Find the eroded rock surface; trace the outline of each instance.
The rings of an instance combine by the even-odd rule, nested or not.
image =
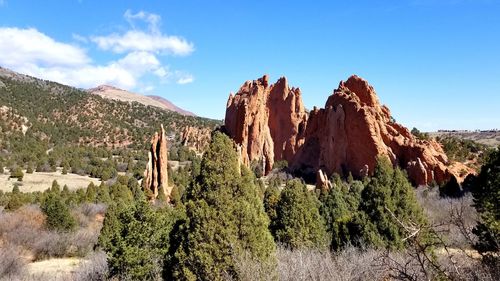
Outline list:
[[[410,179],[416,185],[445,182],[455,174],[440,144],[433,140],[420,140],[414,137],[407,128],[395,122],[386,106],[381,105],[374,89],[368,82],[357,76],[352,76],[346,81],[341,81],[337,89],[328,98],[324,108],[315,108],[307,114],[302,101],[300,89],[289,87],[286,78],[281,78],[271,86],[267,75],[259,79],[246,82],[235,95],[230,95],[227,105],[225,124],[225,130],[241,148],[242,163],[249,165],[254,161],[261,163],[266,174],[271,170],[274,162],[280,160],[286,160],[291,168],[302,173],[317,174],[321,168],[321,174],[329,175],[333,173],[346,174],[350,172],[358,178],[373,174],[378,156],[388,157],[393,164],[407,170]]]
[[[160,192],[164,194],[169,202],[171,192],[173,187],[168,185],[168,154],[167,141],[163,125],[161,125],[161,129],[159,133],[158,132],[152,137],[150,150],[148,156],[148,161],[144,175],[144,180],[143,184],[145,191],[151,201],[159,197]]]
[[[241,148],[242,162],[247,165],[254,163],[261,165],[266,174],[270,171],[275,161],[282,160],[291,161],[304,140],[303,136],[307,115],[301,99],[300,89],[288,87],[286,78],[281,78],[274,84],[270,85],[268,75],[257,80],[245,82],[235,95],[230,94],[227,105],[225,120],[225,130]]]

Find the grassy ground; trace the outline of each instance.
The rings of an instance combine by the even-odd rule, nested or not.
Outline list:
[[[35,172],[31,174],[27,174],[25,170],[24,172],[23,182],[18,182],[17,179],[9,179],[10,173],[7,169],[4,174],[0,174],[0,190],[7,192],[12,191],[14,184],[18,183],[22,185],[19,186],[21,192],[26,192],[43,191],[50,187],[55,179],[62,188],[66,184],[70,190],[85,188],[92,182],[97,185],[100,185],[101,181],[97,179],[70,173],[63,175],[60,170],[53,172]]]

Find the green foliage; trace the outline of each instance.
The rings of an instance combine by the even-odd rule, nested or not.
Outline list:
[[[361,182],[353,180],[350,184],[346,183],[338,183],[329,191],[325,194],[320,195],[320,199],[322,203],[320,211],[325,220],[328,233],[331,239],[331,249],[336,251],[341,249],[350,244],[356,244],[352,237],[356,237],[356,234],[350,234],[354,231],[353,226],[358,211],[361,192],[363,188],[363,186]]]
[[[319,212],[319,202],[313,193],[308,191],[305,185],[297,180],[293,180],[288,183],[281,193],[276,208],[276,218],[272,225],[272,231],[277,242],[282,243],[292,249],[312,247],[321,249],[327,246],[327,239],[324,221]]]
[[[76,225],[76,220],[72,216],[67,205],[65,204],[63,199],[59,193],[50,191],[41,206],[42,211],[46,216],[46,226],[48,229],[62,231],[71,231],[75,229]]]
[[[394,169],[389,161],[385,158],[379,158],[375,171],[373,176],[364,189],[361,195],[360,211],[365,214],[359,214],[357,220],[358,227],[362,229],[361,235],[361,239],[370,244],[381,247],[386,247],[400,249],[404,247],[404,242],[403,238],[408,234],[399,222],[411,223],[417,225],[425,225],[425,219],[421,208],[416,200],[413,188],[407,178],[406,174],[398,168]]]
[[[280,197],[280,191],[278,186],[274,184],[272,184],[265,190],[264,197],[264,206],[266,213],[268,216],[271,222],[270,229],[276,228],[272,224],[277,221],[277,207]]]
[[[274,163],[273,168],[274,169],[282,170],[283,169],[288,168],[288,162],[285,160],[279,160]]]
[[[421,140],[429,140],[429,138],[430,138],[428,133],[424,133],[420,132],[417,128],[414,127],[411,131],[412,134],[417,138]]]
[[[24,174],[21,169],[22,168],[18,166],[13,169],[12,170],[10,176],[10,178],[17,178],[18,181],[22,181],[24,176]]]
[[[258,160],[255,160],[254,158],[250,164],[250,168],[257,178],[260,178],[265,175],[264,174],[265,171],[264,170],[262,158]]]
[[[16,210],[22,206],[23,204],[22,196],[20,192],[19,187],[16,185],[14,185],[12,192],[12,193],[6,207],[7,209],[12,211]]]
[[[474,183],[474,188],[471,190],[474,198],[474,205],[480,216],[480,220],[473,231],[477,235],[479,240],[476,246],[478,250],[482,252],[489,251],[498,252],[500,249],[500,167],[500,150],[497,149],[496,151],[492,153],[487,161],[483,166],[477,178]]]
[[[443,145],[443,149],[450,160],[455,161],[463,162],[469,159],[469,160],[475,158],[475,154],[477,154],[482,151],[484,152],[488,151],[488,147],[486,145],[478,143],[472,140],[460,139],[456,137],[450,136],[446,136],[436,139]],[[482,158],[480,156],[478,161],[482,162]]]
[[[275,258],[275,246],[271,235],[268,229],[269,222],[264,210],[257,188],[254,183],[255,179],[249,170],[243,167],[240,175],[238,168],[237,156],[231,140],[221,133],[217,132],[212,136],[212,141],[202,160],[200,174],[195,182],[191,184],[186,192],[186,210],[187,218],[176,234],[179,243],[172,252],[172,258],[166,267],[171,269],[170,278],[184,280],[222,280],[226,275],[238,279],[238,274],[235,268],[235,257],[244,253],[249,254],[251,258],[264,262],[272,262]]]
[[[154,210],[144,198],[133,205],[111,207],[107,213],[99,239],[98,244],[103,250],[107,252],[110,277],[121,278],[126,277],[132,280],[156,280],[161,277],[162,265],[165,256],[169,249],[169,239],[170,233],[177,220],[183,215],[177,211],[169,208]]]

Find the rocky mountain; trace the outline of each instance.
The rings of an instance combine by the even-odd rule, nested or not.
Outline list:
[[[414,137],[407,128],[395,122],[386,106],[381,105],[374,89],[368,82],[357,76],[352,76],[346,81],[341,81],[337,89],[328,98],[324,108],[315,108],[309,113],[305,112],[299,88],[289,88],[286,78],[280,78],[277,83],[270,85],[268,75],[257,80],[245,82],[239,91],[234,95],[230,94],[227,106],[224,130],[240,145],[243,163],[248,164],[256,161],[261,164],[266,173],[272,169],[274,161],[286,160],[292,170],[301,173],[315,175],[320,169],[328,175],[334,173],[345,174],[352,173],[356,178],[373,174],[378,156],[384,156],[390,159],[392,163],[406,169],[411,180],[416,185],[447,182],[452,175],[460,179],[468,173],[458,172],[454,167],[464,170],[464,165],[454,165],[449,161],[440,144],[434,140],[420,140]]]
[[[154,106],[163,109],[176,112],[183,115],[190,116],[195,116],[195,114],[177,107],[173,103],[166,99],[158,96],[148,96],[135,93],[131,92],[111,86],[107,85],[100,85],[98,87],[86,90],[90,93],[98,95],[104,98],[116,100],[127,102],[137,102],[144,105],[149,106]]]
[[[189,111],[183,109],[177,106],[168,100],[162,97],[153,95],[148,95],[146,96],[162,104],[166,109],[177,112],[183,115],[190,116],[196,116],[195,114]]]

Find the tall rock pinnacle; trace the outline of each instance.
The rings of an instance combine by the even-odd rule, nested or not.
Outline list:
[[[168,184],[168,162],[167,153],[168,155],[167,141],[163,125],[161,125],[161,129],[159,133],[158,132],[152,137],[150,150],[148,156],[148,161],[144,175],[144,182],[143,184],[145,191],[148,195],[150,200],[155,200],[161,191],[169,201],[172,188]]]

